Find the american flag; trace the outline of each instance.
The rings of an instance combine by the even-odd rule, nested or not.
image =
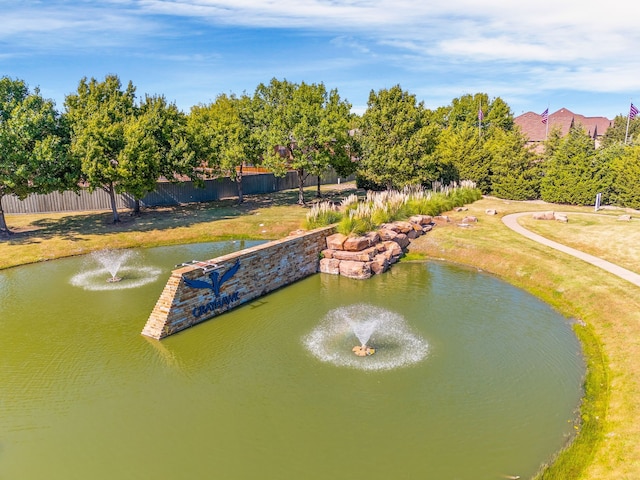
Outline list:
[[[541,121],[544,125],[545,124],[548,122],[548,107],[544,112],[542,112],[541,117]]]
[[[631,103],[629,115],[629,119],[632,120],[635,118],[635,117],[639,112],[638,108],[633,105],[633,103]]]

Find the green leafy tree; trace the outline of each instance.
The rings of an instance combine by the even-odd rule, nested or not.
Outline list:
[[[125,91],[121,87],[121,82],[116,75],[108,75],[102,83],[93,78],[88,81],[84,77],[80,82],[76,93],[68,95],[65,100],[66,114],[69,120],[72,132],[71,153],[81,161],[83,174],[90,190],[102,189],[109,195],[114,223],[121,221],[117,210],[115,194],[124,191],[124,184],[134,176],[128,170],[132,162],[123,162],[123,154],[128,141],[135,135],[140,133],[140,129],[136,132],[134,127],[125,127],[128,121],[135,119],[136,114],[135,99],[135,88],[130,81]]]
[[[125,148],[122,153],[121,168],[123,179],[121,187],[135,198],[135,212],[139,211],[140,200],[147,194],[155,190],[159,177],[171,182],[183,181],[185,176],[197,184],[202,183],[198,173],[194,149],[187,128],[187,116],[173,103],[168,103],[164,96],[154,96],[146,95],[136,111],[136,116],[127,120],[125,127]]]
[[[82,79],[75,94],[68,95],[65,101],[66,115],[72,131],[71,154],[81,162],[83,176],[90,190],[102,189],[109,195],[114,224],[120,221],[116,203],[116,194],[129,193],[135,200],[134,211],[138,212],[140,199],[155,189],[158,179],[162,176],[170,180],[177,180],[176,175],[184,174],[192,178],[196,175],[194,157],[186,128],[186,116],[180,112],[174,104],[168,104],[163,96],[147,96],[138,107],[135,102],[135,88],[130,81],[124,90],[119,79],[116,75],[107,75],[104,81]]]
[[[507,103],[499,97],[492,99],[485,93],[477,93],[473,95],[468,94],[452,100],[451,106],[438,108],[434,114],[443,128],[451,128],[455,130],[473,127],[477,129],[476,132],[483,135],[490,132],[493,128],[508,131],[513,129],[514,121],[513,114]]]
[[[349,155],[350,138],[349,133],[350,104],[340,98],[337,90],[327,91],[324,84],[296,84],[283,80],[273,78],[269,85],[259,84],[254,95],[258,117],[258,129],[263,152],[263,164],[277,175],[284,175],[287,170],[292,169],[297,172],[299,190],[298,203],[304,205],[304,184],[308,175],[321,175]]]
[[[491,156],[484,147],[484,139],[478,135],[477,127],[460,125],[457,129],[449,128],[441,132],[435,154],[440,164],[451,165],[456,174],[454,180],[472,180],[483,193],[489,193],[491,189]]]
[[[483,147],[489,156],[491,164],[491,193],[500,198],[516,200],[531,200],[539,198],[541,171],[540,164],[531,150],[527,148],[527,139],[518,129],[508,130],[496,129],[491,136],[485,143]]]
[[[236,182],[238,194],[238,203],[243,203],[243,191],[242,187],[243,167],[245,163],[259,164],[261,160],[260,144],[256,131],[255,111],[252,98],[244,94],[240,96],[222,94],[217,97],[215,102],[208,105],[193,106],[189,118],[188,127],[194,139],[199,159],[209,167],[215,174],[226,175]]]
[[[627,116],[619,115],[615,117],[612,125],[608,128],[603,137],[602,142],[602,147],[606,147],[616,143],[624,144],[626,136],[627,144],[640,144],[640,117],[637,117],[629,121],[627,131]]]
[[[618,150],[617,155],[613,155],[610,165],[612,174],[610,187],[611,195],[611,201],[620,206],[637,209],[640,209],[640,146],[636,145],[627,147]]]
[[[14,194],[22,199],[33,193],[41,194],[78,188],[79,168],[68,156],[68,133],[61,117],[56,110],[52,101],[43,99],[37,89],[31,93],[24,81],[1,77],[0,82],[0,235],[6,236],[11,233],[6,223],[1,199],[6,195]]]
[[[560,140],[559,145],[550,151],[544,164],[545,174],[541,182],[541,199],[549,202],[582,205],[589,205],[593,203],[596,195],[606,186],[606,166],[601,164],[595,150],[594,142],[581,125],[577,124],[571,128],[568,134]]]
[[[361,119],[359,131],[361,154],[358,171],[359,176],[367,182],[387,188],[401,188],[407,185],[429,182],[430,177],[438,176],[437,167],[430,155],[435,147],[439,128],[429,125],[427,113],[421,103],[417,103],[415,96],[403,90],[397,85],[389,89],[370,92],[367,109]]]

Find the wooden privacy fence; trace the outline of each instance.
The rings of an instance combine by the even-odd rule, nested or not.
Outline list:
[[[78,194],[71,192],[58,193],[56,192],[44,195],[34,194],[21,201],[13,195],[3,197],[2,206],[5,212],[10,214],[25,213],[40,213],[74,211],[111,210],[109,195],[100,189],[93,192],[82,190]],[[194,202],[208,202],[237,196],[237,184],[227,177],[205,181],[204,188],[196,188],[191,181],[178,183],[158,182],[155,191],[148,194],[141,201],[141,206],[159,206],[176,205]],[[244,195],[269,193],[298,187],[298,180],[296,172],[289,172],[283,177],[277,177],[270,173],[243,176],[242,186]],[[117,209],[132,208],[135,200],[130,194],[116,195]],[[338,183],[338,174],[331,173],[320,177],[321,184]],[[308,176],[304,185],[309,186],[317,185],[318,176]]]

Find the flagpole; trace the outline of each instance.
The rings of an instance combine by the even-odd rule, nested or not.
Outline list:
[[[625,139],[624,143],[626,146],[627,142],[628,134],[630,121],[631,113],[631,106],[627,117],[626,131],[625,134]],[[632,100],[631,98],[630,104],[633,105]]]
[[[545,123],[546,128],[545,135],[545,141],[547,141],[548,137],[549,119],[548,113],[549,111],[549,104],[548,102],[547,113],[547,120]]]
[[[478,113],[478,125],[479,139],[481,136],[481,124],[482,112],[481,99],[480,101]]]

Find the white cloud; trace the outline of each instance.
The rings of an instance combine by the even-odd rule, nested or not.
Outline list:
[[[210,76],[214,86],[217,78],[242,77],[243,87],[253,88],[252,78],[268,81],[271,76],[305,76],[306,81],[329,81],[343,76],[343,85],[363,90],[361,99],[349,98],[361,107],[369,90],[398,83],[427,101],[483,91],[492,95],[522,97],[556,89],[580,92],[625,92],[640,91],[640,31],[629,7],[620,0],[604,4],[589,0],[539,0],[535,2],[499,0],[457,0],[418,2],[411,0],[79,0],[0,0],[2,16],[0,63],[6,64],[30,51],[42,53],[67,49],[91,51],[114,46],[143,63],[148,58],[173,66],[176,77],[187,71],[192,79],[200,74]],[[254,56],[245,67],[240,60],[228,56],[216,35],[223,30],[228,45],[252,28],[283,30],[291,34],[287,42],[315,38],[297,60]],[[209,40],[192,48],[188,45],[199,35]],[[296,54],[294,47],[278,44],[279,51]],[[212,70],[225,63],[231,70]],[[331,49],[331,58],[323,54],[323,49]],[[366,68],[378,68],[374,76]]]

